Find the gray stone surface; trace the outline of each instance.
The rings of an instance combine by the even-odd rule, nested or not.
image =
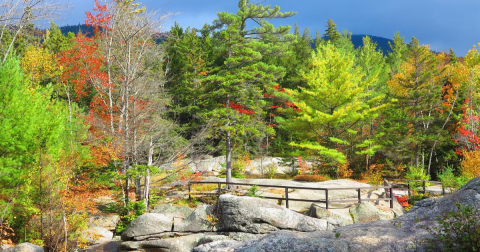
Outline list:
[[[383,220],[392,220],[395,216],[394,212],[393,211],[389,209],[384,209],[387,211],[382,211],[377,208],[370,202],[361,202],[361,203],[350,209],[349,211],[354,223],[363,223],[372,221]]]
[[[299,251],[371,251],[394,252],[419,251],[427,251],[427,245],[419,242],[430,237],[424,226],[432,226],[436,218],[456,209],[455,203],[459,202],[480,208],[480,177],[472,180],[465,186],[453,194],[442,198],[428,199],[417,202],[412,210],[392,221],[388,220],[381,220],[338,227],[335,232],[327,231],[304,232],[288,231],[284,230],[270,233],[260,239],[241,243],[237,242],[216,242],[196,248],[198,252],[208,252],[233,251],[237,252],[256,251],[288,251],[292,252]],[[441,251],[439,245],[432,251]]]
[[[130,223],[122,235],[122,240],[126,241],[135,239],[133,238],[139,236],[153,235],[165,232],[171,232],[173,228],[174,218],[182,219],[185,216],[182,214],[173,214],[169,213],[165,214],[153,213],[145,213],[134,220]]]
[[[184,214],[185,217],[188,217],[194,210],[194,209],[184,206],[174,206],[171,204],[161,204],[163,205],[158,205],[153,208],[150,212],[153,213],[180,213]]]
[[[267,233],[281,229],[287,229],[308,232],[327,229],[327,224],[326,220],[315,219],[289,210],[285,208],[259,198],[243,197],[228,195],[221,195],[218,201],[218,207],[220,223],[220,230],[229,231],[236,231],[252,233]]]
[[[314,218],[323,219],[327,220],[328,226],[329,224],[329,229],[333,229],[340,226],[344,226],[353,224],[353,221],[349,213],[348,209],[336,209],[334,213],[330,210],[325,209],[325,207],[320,205],[316,203],[312,203],[309,210],[307,213],[307,215]]]
[[[116,214],[94,214],[89,217],[88,224],[89,227],[103,227],[108,230],[112,231],[116,231],[115,230],[120,220],[120,216]]]
[[[2,251],[7,252],[44,252],[44,251],[43,247],[26,242],[27,243],[22,243],[17,245],[14,247],[8,248]]]
[[[207,205],[200,205],[186,218],[183,220],[176,221],[174,227],[174,232],[190,232],[194,233],[203,232],[216,231],[216,226],[210,225],[213,224],[207,220],[207,215],[213,215],[215,207]]]
[[[203,244],[212,242],[220,240],[224,240],[228,238],[224,235],[208,234],[194,234],[185,236],[167,239],[154,240],[136,241],[130,241],[122,242],[119,249],[126,250],[135,250],[158,251],[185,252],[189,252],[195,247],[199,246]]]
[[[113,238],[113,233],[107,229],[103,227],[90,227],[88,228],[82,232],[82,236],[86,239],[88,243],[93,244],[97,244],[107,242],[112,240]]]

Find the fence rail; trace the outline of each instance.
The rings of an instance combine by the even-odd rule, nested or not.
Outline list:
[[[445,195],[446,193],[445,188],[442,183],[443,182],[435,181],[416,180],[400,179],[385,179],[391,182],[391,181],[395,181],[408,182],[405,184],[399,184],[402,185],[406,185],[406,187],[392,187],[395,189],[403,188],[407,188],[407,193],[409,197],[410,197],[412,189],[411,190],[410,182],[422,182],[422,190],[424,195],[426,192],[426,183],[436,184],[438,185],[442,185],[442,195]]]
[[[360,203],[363,201],[376,201],[383,200],[390,201],[390,208],[393,208],[393,195],[392,186],[365,187],[341,188],[326,188],[304,187],[289,186],[267,185],[254,184],[244,183],[234,183],[206,181],[188,181],[188,191],[189,199],[191,199],[191,184],[217,184],[217,193],[219,198],[221,194],[221,186],[224,185],[247,186],[254,186],[272,188],[283,188],[285,191],[285,197],[262,197],[266,199],[270,199],[285,200],[286,208],[289,208],[289,201],[311,202],[324,203],[326,204],[326,209],[329,209],[329,203],[350,202],[356,202]],[[289,188],[290,189],[317,190],[321,190],[325,192],[325,200],[313,200],[301,199],[289,198],[288,193]],[[337,190],[357,190],[357,199],[333,200],[329,199],[329,191],[334,191]],[[361,198],[361,190],[372,190],[375,189],[385,189],[385,198],[369,199]]]

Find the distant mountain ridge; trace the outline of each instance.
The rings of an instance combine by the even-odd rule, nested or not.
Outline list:
[[[388,55],[389,52],[391,52],[391,49],[388,42],[393,43],[393,40],[381,37],[374,36],[370,35],[353,35],[351,36],[352,44],[353,42],[355,48],[357,48],[363,45],[362,41],[365,36],[369,36],[372,40],[373,42],[377,43],[377,47],[379,51],[380,50],[385,54],[383,55]]]
[[[369,36],[373,42],[377,43],[377,48],[383,52],[386,56],[391,50],[389,44],[389,42],[393,43],[393,40],[381,37],[374,36],[370,35],[365,35],[357,34],[351,36],[352,44],[353,42],[355,49],[363,45],[362,39],[366,36]],[[70,25],[59,27],[62,32],[66,35],[70,32],[72,32],[76,34],[80,31],[85,34],[93,34],[93,28],[89,27],[84,24],[77,25]],[[165,39],[162,35],[158,38],[155,39],[159,42]]]

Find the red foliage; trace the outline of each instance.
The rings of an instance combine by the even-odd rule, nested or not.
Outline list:
[[[229,107],[241,114],[250,115],[252,115],[256,113],[252,110],[243,108],[243,105],[233,103],[230,103]],[[223,104],[224,107],[226,107],[226,104]]]
[[[402,207],[409,207],[410,205],[408,201],[408,197],[403,195],[401,196],[395,195],[394,193],[394,196]]]
[[[480,149],[480,139],[477,132],[480,132],[480,117],[474,112],[472,110],[470,102],[470,98],[465,99],[465,104],[463,108],[462,107],[463,113],[463,117],[460,126],[457,131],[457,137],[453,140],[458,144],[462,146],[456,149],[456,153],[460,156],[462,156],[464,150],[469,151],[475,151]]]
[[[94,15],[90,12],[87,11],[85,14],[87,15],[87,19],[85,19],[85,22],[86,26],[90,27],[94,27],[94,34],[98,36],[99,29],[110,30],[110,20],[112,19],[112,15],[108,13],[108,9],[106,5],[100,5],[100,3],[96,0],[95,1],[95,6],[94,11],[99,12],[95,15]]]

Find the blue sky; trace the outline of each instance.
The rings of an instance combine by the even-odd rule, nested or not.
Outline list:
[[[296,16],[273,23],[277,24],[289,24],[293,26],[296,22],[302,30],[309,27],[312,37],[318,29],[323,35],[327,21],[330,17],[337,25],[339,31],[348,30],[355,34],[366,34],[388,38],[392,38],[394,33],[398,31],[408,43],[414,35],[421,43],[430,45],[431,49],[438,51],[447,51],[451,47],[460,56],[465,55],[470,48],[480,42],[480,1],[476,0],[340,0],[251,0],[251,2],[260,2],[266,5],[279,5],[282,11],[297,11]],[[164,12],[173,12],[178,14],[169,18],[165,23],[164,30],[169,30],[175,20],[183,27],[190,26],[200,28],[206,23],[210,23],[216,18],[216,13],[221,11],[236,12],[239,0],[172,0],[168,1],[158,0],[136,0],[151,10],[160,10]],[[69,0],[74,6],[62,20],[55,20],[59,25],[84,23],[85,12],[93,10],[94,0]]]

